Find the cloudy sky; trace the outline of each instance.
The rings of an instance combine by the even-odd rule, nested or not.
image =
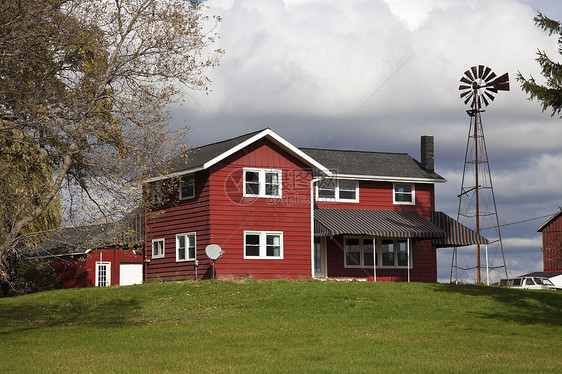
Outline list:
[[[507,265],[511,276],[542,270],[541,237],[536,231],[562,204],[562,120],[542,112],[538,102],[528,102],[515,79],[517,72],[541,78],[535,54],[539,48],[558,60],[557,40],[533,26],[533,18],[537,10],[554,19],[562,20],[562,8],[557,0],[264,0],[208,0],[209,13],[221,15],[219,47],[225,50],[220,66],[211,72],[212,86],[209,95],[190,91],[174,112],[175,120],[191,125],[191,145],[201,145],[269,127],[297,146],[396,152],[406,152],[418,160],[420,135],[435,135],[436,171],[449,181],[436,187],[436,208],[456,218],[469,121],[465,105],[459,97],[458,85],[463,72],[474,65],[486,65],[499,75],[509,72],[511,92],[500,92],[482,116]],[[438,250],[438,278],[448,282],[452,250]],[[458,257],[464,265],[476,260],[468,253]],[[495,262],[501,261],[501,254],[495,254]]]

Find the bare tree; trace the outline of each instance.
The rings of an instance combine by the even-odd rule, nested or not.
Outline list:
[[[13,148],[29,150],[42,156],[29,161],[39,168],[47,167],[54,175],[31,195],[0,231],[0,278],[5,277],[4,256],[15,249],[22,231],[40,217],[57,196],[61,196],[68,213],[75,213],[78,202],[90,201],[102,218],[131,208],[140,195],[133,182],[162,161],[185,150],[187,128],[171,128],[168,107],[179,98],[184,89],[207,90],[210,82],[204,72],[217,65],[222,51],[210,49],[217,36],[215,29],[220,18],[206,15],[206,10],[199,1],[171,0],[4,0],[0,6],[0,133],[3,142]],[[19,180],[25,180],[25,170],[15,170],[0,161],[0,175],[9,190],[12,178],[7,174],[21,173]],[[31,191],[11,185],[11,191]]]

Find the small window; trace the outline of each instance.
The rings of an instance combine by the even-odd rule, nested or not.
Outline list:
[[[412,254],[410,248],[410,243],[408,239],[378,238],[362,236],[346,236],[344,239],[344,264],[346,268],[373,268],[373,266],[380,268],[412,268]]]
[[[180,234],[176,235],[176,261],[179,262],[184,261],[195,260],[196,254],[196,237],[195,233],[189,233],[185,234]]]
[[[281,197],[282,191],[282,175],[281,170],[255,169],[244,169],[244,196],[251,197],[266,197],[268,198],[273,197],[277,198]]]
[[[414,185],[410,184],[394,184],[394,204],[408,204],[412,205],[415,204],[415,192]]]
[[[259,259],[283,259],[283,236],[282,232],[245,232],[244,254],[244,258],[250,259],[254,258]]]
[[[189,175],[183,176],[180,178],[179,187],[180,197],[179,195],[180,200],[189,199],[194,198],[195,194],[194,176],[195,175],[191,174]]]
[[[153,259],[158,258],[162,258],[165,256],[164,252],[165,244],[164,239],[154,239],[156,240],[152,240],[152,257]]]
[[[354,181],[350,181],[330,179],[324,179],[319,181],[317,187],[317,200],[330,200],[346,202],[358,202],[358,182]]]
[[[318,182],[318,198],[330,199],[334,199],[336,195],[336,181],[331,179],[324,179]]]

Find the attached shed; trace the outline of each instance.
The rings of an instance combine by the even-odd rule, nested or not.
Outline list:
[[[143,258],[144,216],[137,214],[114,223],[100,224],[76,227],[63,228],[31,253],[29,257],[37,259],[45,259],[51,261],[57,275],[62,288],[97,287],[103,286],[140,284],[143,280]]]

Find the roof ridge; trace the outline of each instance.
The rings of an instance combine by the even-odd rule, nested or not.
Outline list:
[[[390,154],[410,155],[406,152],[394,152],[374,151],[359,150],[343,149],[336,149],[322,148],[302,147],[298,147],[299,149],[304,150],[315,150],[326,151],[347,152],[368,153]]]

